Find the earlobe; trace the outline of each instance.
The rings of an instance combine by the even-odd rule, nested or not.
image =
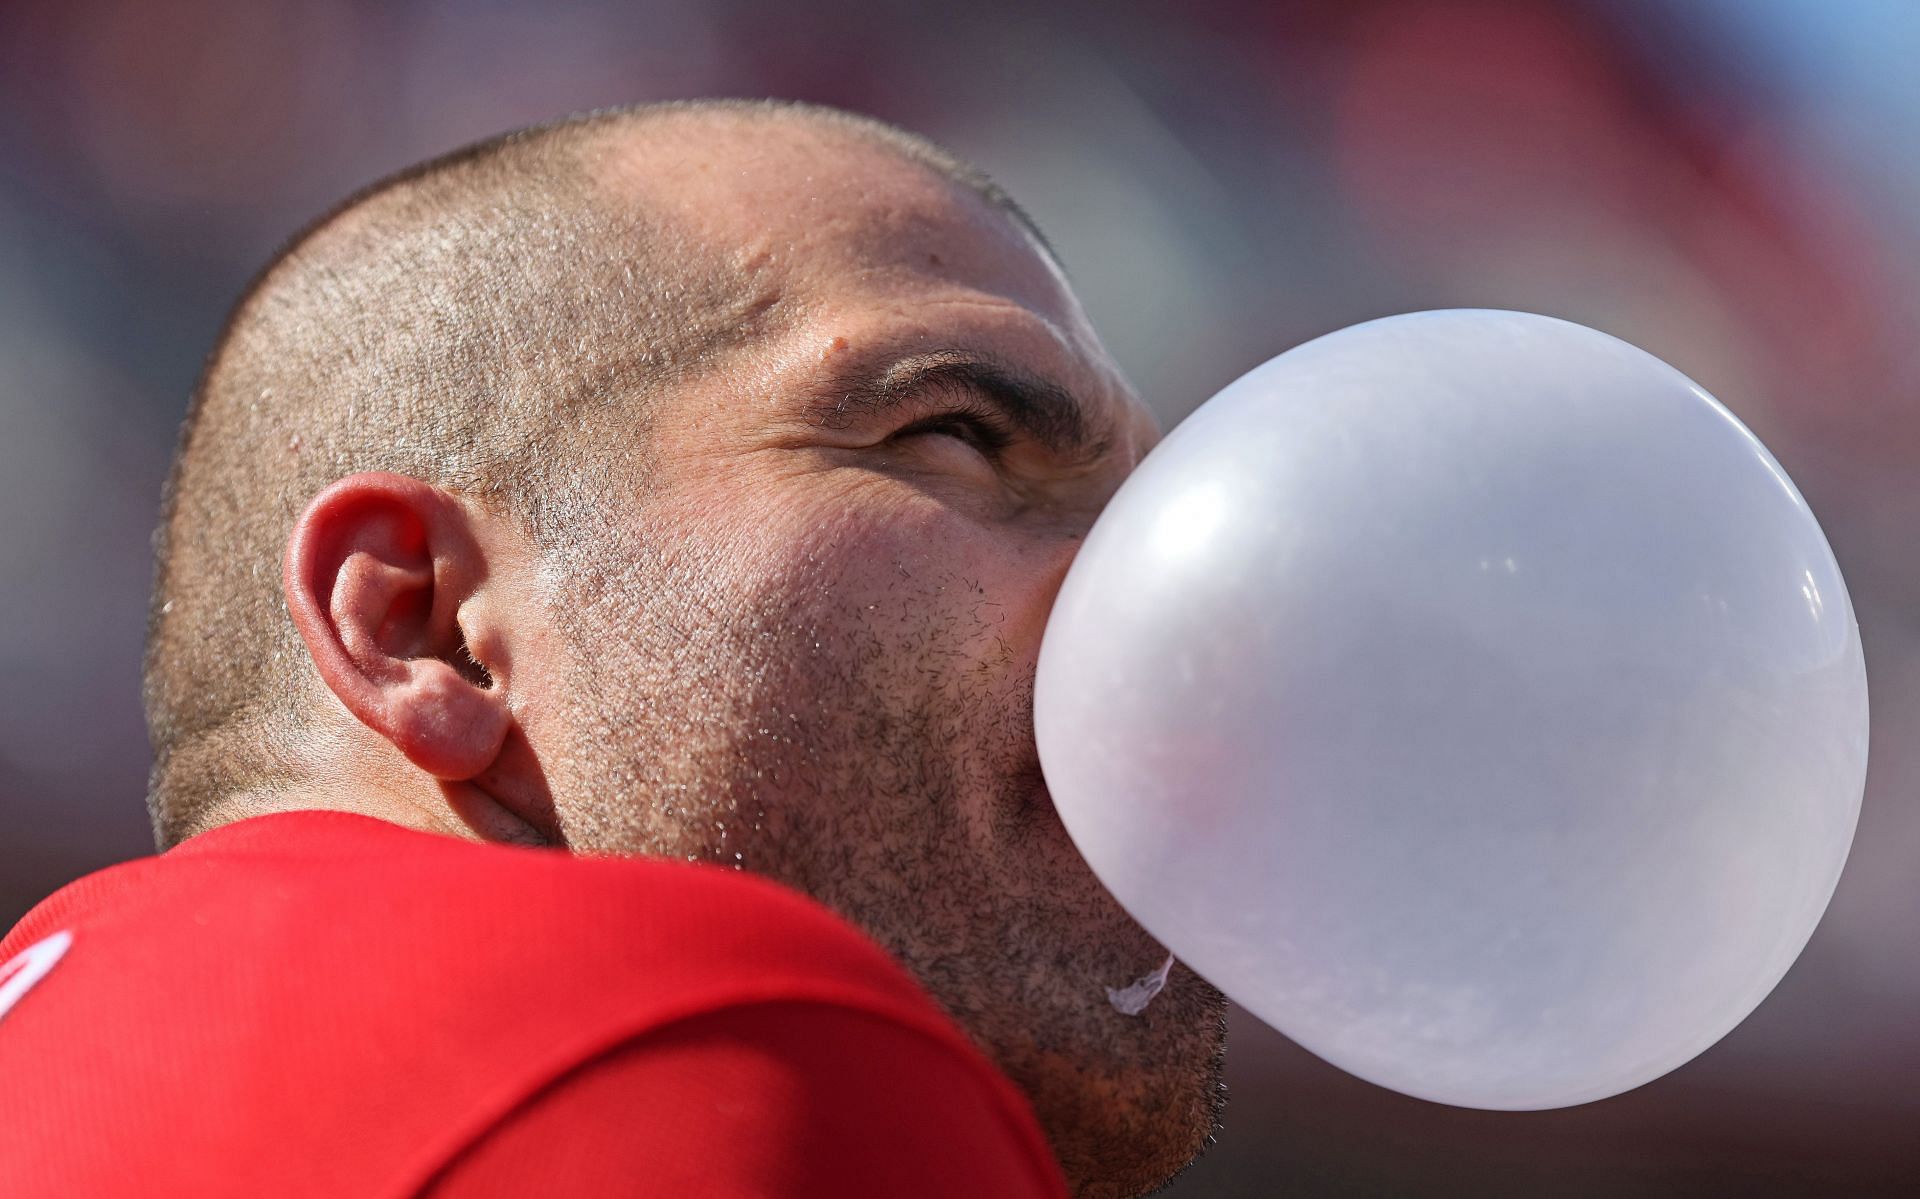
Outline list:
[[[423,772],[445,781],[470,779],[486,770],[498,757],[513,720],[503,690],[482,665],[478,670],[460,622],[462,610],[487,571],[464,509],[451,495],[418,480],[388,473],[362,473],[339,480],[317,495],[297,522],[287,545],[283,582],[288,609],[323,682],[358,720],[389,742]]]

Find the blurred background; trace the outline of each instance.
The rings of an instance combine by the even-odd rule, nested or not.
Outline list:
[[[127,0],[0,5],[0,929],[69,878],[152,848],[142,803],[147,756],[137,694],[151,528],[175,430],[202,357],[246,280],[292,231],[361,183],[461,143],[574,110],[648,99],[772,94],[857,108],[933,136],[997,175],[1051,233],[1112,350],[1168,425],[1250,366],[1309,337],[1382,314],[1452,305],[1528,308],[1597,326],[1659,354],[1714,392],[1774,450],[1822,520],[1848,577],[1865,640],[1873,703],[1873,759],[1858,841],[1827,917],[1794,971],[1748,1021],[1690,1066],[1628,1095],[1563,1112],[1492,1115],[1409,1100],[1349,1078],[1236,1013],[1225,1135],[1171,1190],[1175,1196],[1692,1196],[1920,1194],[1920,645],[1920,83],[1920,5],[1903,0],[1331,0],[971,1],[951,12],[839,0],[773,6],[736,0],[511,3]]]

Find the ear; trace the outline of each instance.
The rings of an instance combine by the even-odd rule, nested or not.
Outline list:
[[[396,747],[410,762],[439,780],[472,779],[496,760],[513,722],[504,691],[472,656],[461,612],[487,573],[466,509],[450,494],[413,478],[387,473],[361,473],[334,482],[312,501],[292,530],[284,563],[284,591],[290,614],[324,683],[359,721]]]

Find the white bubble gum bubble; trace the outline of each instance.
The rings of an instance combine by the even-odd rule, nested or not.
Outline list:
[[[1776,461],[1729,412],[1677,371],[1622,341],[1570,323],[1521,313],[1453,310],[1372,321],[1296,348],[1238,380],[1173,432],[1123,487],[1085,542],[1053,610],[1037,670],[1036,729],[1049,788],[1074,839],[1103,882],[1153,936],[1249,1010],[1317,1054],[1377,1084],[1447,1103],[1511,1110],[1601,1099],[1661,1076],[1716,1042],[1764,998],[1803,948],[1832,893],[1854,832],[1867,758],[1867,697],[1860,642],[1844,582],[1817,522]]]

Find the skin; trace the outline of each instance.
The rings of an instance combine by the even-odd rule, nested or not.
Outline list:
[[[248,807],[349,807],[450,835],[565,845],[578,852],[670,855],[755,871],[805,891],[855,922],[903,962],[1028,1096],[1077,1195],[1135,1195],[1155,1187],[1196,1155],[1214,1125],[1225,1001],[1182,965],[1141,1016],[1115,1012],[1105,993],[1156,969],[1166,952],[1114,902],[1075,851],[1044,790],[1031,728],[1032,683],[1045,617],[1082,536],[1158,435],[1055,267],[1022,230],[979,198],[860,135],[802,124],[709,119],[634,134],[603,168],[609,198],[669,214],[748,273],[770,318],[767,332],[678,388],[648,416],[644,464],[591,531],[592,578],[553,566],[499,515],[409,478],[358,474],[324,491],[295,528],[286,560],[287,601],[332,702],[320,705],[310,764],[349,773],[357,787],[252,798]],[[902,387],[882,401],[873,380],[963,362],[1042,382],[1077,411],[1078,440],[1027,432],[966,381]]]

